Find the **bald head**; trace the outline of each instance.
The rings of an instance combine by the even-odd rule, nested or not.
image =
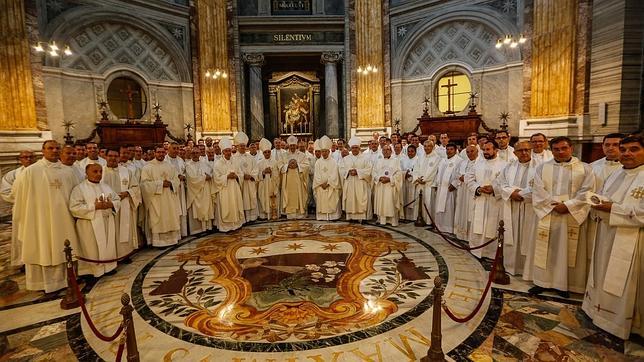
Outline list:
[[[469,160],[473,161],[477,159],[478,155],[478,148],[474,145],[468,145],[466,149],[466,155],[467,155]]]
[[[524,163],[529,162],[531,159],[531,154],[532,146],[530,142],[528,141],[520,141],[515,144],[514,149],[514,153],[517,157],[519,161],[519,162]]]
[[[19,161],[22,166],[26,167],[34,163],[35,159],[33,152],[26,150],[20,152],[18,157]]]

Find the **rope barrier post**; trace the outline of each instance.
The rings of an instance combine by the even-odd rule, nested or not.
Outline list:
[[[505,233],[504,225],[504,221],[500,219],[498,230],[498,248],[500,248],[500,253],[498,262],[493,278],[494,283],[502,285],[506,285],[510,284],[510,280],[509,276],[506,272],[504,266],[503,250],[504,238],[504,231]]]
[[[418,215],[416,220],[414,224],[417,227],[422,227],[426,226],[426,223],[422,215],[424,202],[423,193],[422,189],[421,189],[417,200],[418,208]]]
[[[130,304],[130,296],[126,293],[122,293],[121,299],[122,307],[120,313],[123,317],[123,323],[126,333],[127,362],[139,362],[140,360],[136,339],[136,336],[134,326],[134,322],[132,316],[132,312],[134,309]]]
[[[443,289],[442,285],[443,283],[441,278],[438,275],[434,280],[435,286],[433,292],[433,312],[432,321],[431,344],[426,356],[421,358],[421,362],[445,361],[445,357],[442,348],[441,314]]]
[[[72,249],[69,240],[65,240],[64,245],[65,245],[64,250],[66,261],[67,286],[65,294],[60,303],[60,309],[66,310],[76,308],[80,306],[82,296],[78,297],[74,291],[72,281],[71,279],[74,278],[75,274],[73,270],[74,267],[72,259]]]

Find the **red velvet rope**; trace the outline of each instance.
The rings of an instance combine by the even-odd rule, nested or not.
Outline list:
[[[90,317],[85,305],[83,297],[81,293],[78,285],[76,281],[76,277],[75,272],[73,267],[67,267],[68,277],[71,282],[73,288],[79,301],[82,312],[86,319],[90,328],[95,335],[101,340],[106,342],[110,342],[115,340],[121,333],[124,327],[122,322],[114,334],[114,335],[108,337],[102,334],[96,327]]]
[[[139,249],[135,249],[137,250],[134,250],[128,254],[119,258],[112,259],[106,260],[98,260],[87,258],[77,255],[75,256],[77,260],[81,260],[81,261],[93,263],[104,264],[122,261],[122,260],[126,259],[135,254],[139,251]]]
[[[437,225],[434,220],[425,203],[423,202],[423,206],[436,230],[442,238],[453,246],[462,250],[471,251],[480,249],[485,247],[489,245],[493,242],[497,240],[497,237],[493,238],[486,242],[480,245],[473,247],[468,247],[462,246],[454,242],[449,238],[445,236],[443,232],[439,230]]]
[[[483,294],[477,305],[473,311],[467,316],[462,318],[458,317],[451,312],[448,307],[444,303],[442,306],[443,309],[450,318],[454,321],[460,323],[464,323],[470,321],[479,311],[488,293],[492,283],[497,267],[498,262],[500,258],[502,248],[498,244],[493,265],[489,275],[488,281]]]
[[[124,343],[119,344],[119,345],[115,360],[116,362],[120,362],[122,358],[123,353],[125,345],[125,343]]]

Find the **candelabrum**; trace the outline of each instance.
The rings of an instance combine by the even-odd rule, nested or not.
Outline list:
[[[106,100],[100,99],[97,103],[99,107],[99,109],[101,116],[100,122],[109,122],[107,108],[108,104]]]
[[[67,145],[73,145],[74,143],[74,137],[75,136],[71,135],[70,131],[75,128],[75,122],[71,121],[63,121],[63,126],[66,132],[66,133],[64,137],[66,146]]]
[[[499,116],[499,120],[501,121],[500,128],[502,130],[507,131],[508,128],[509,112],[501,112]]]
[[[159,124],[162,123],[160,113],[161,108],[162,108],[158,101],[159,100],[157,100],[152,108],[154,110],[155,114],[155,124]]]
[[[495,45],[496,48],[499,49],[506,46],[510,48],[515,48],[519,46],[520,44],[524,44],[527,40],[523,33],[518,36],[514,36],[509,34],[502,39],[498,39]]]
[[[184,126],[184,130],[185,129],[187,134],[186,137],[186,141],[189,141],[193,139],[192,133],[191,129],[192,131],[193,126],[191,122],[187,122]]]

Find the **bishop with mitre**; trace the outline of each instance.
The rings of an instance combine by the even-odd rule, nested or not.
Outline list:
[[[370,202],[371,194],[371,164],[369,159],[361,153],[360,146],[361,142],[359,138],[354,136],[348,142],[351,150],[350,154],[341,159],[339,166],[340,177],[344,180],[342,194],[342,207],[345,212],[346,220],[357,220],[361,222],[367,219],[367,213]]]
[[[282,185],[281,190],[282,204],[281,202],[282,212],[290,219],[305,218],[307,214],[307,209],[308,197],[307,186],[310,168],[307,155],[297,150],[298,138],[292,135],[287,138],[288,150],[282,155],[280,172],[282,176]]]
[[[244,175],[236,158],[232,158],[232,143],[230,139],[224,138],[219,143],[223,156],[215,162],[213,170],[213,178],[215,190],[213,191],[216,196],[215,220],[216,225],[220,232],[226,232],[238,229],[242,226],[245,221],[245,217],[241,187]]]
[[[262,138],[259,143],[259,149],[262,155],[260,160],[257,162],[258,176],[258,195],[259,219],[268,219],[270,220],[279,218],[280,188],[280,175],[278,162],[271,151],[271,144],[269,140]]]
[[[342,188],[339,176],[338,167],[334,158],[330,157],[330,149],[332,145],[331,139],[325,135],[321,138],[319,143],[322,157],[316,161],[313,181],[312,186],[316,202],[316,220],[338,220],[341,216],[341,208],[340,199]]]

